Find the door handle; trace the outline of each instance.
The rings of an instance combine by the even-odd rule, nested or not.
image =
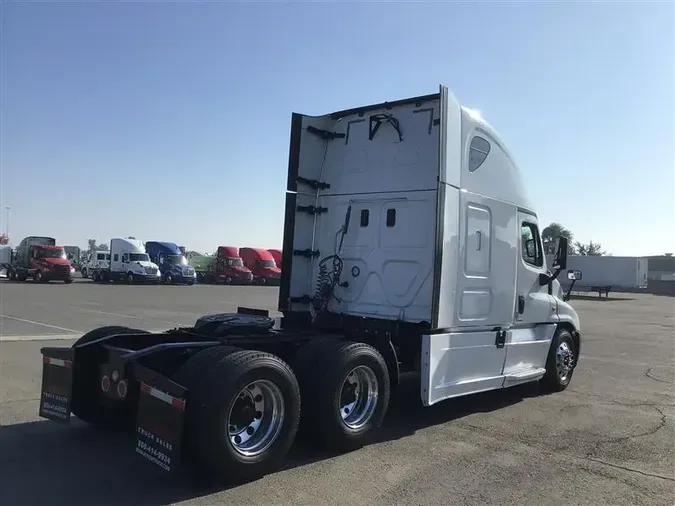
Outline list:
[[[518,298],[518,312],[519,314],[523,314],[525,305],[525,297],[521,295],[519,295]]]

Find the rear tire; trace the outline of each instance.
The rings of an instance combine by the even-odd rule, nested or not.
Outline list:
[[[300,415],[300,393],[298,384],[292,369],[282,360],[272,354],[248,350],[232,353],[221,359],[202,379],[196,389],[194,403],[196,426],[192,435],[196,443],[197,465],[212,481],[231,484],[249,481],[259,478],[278,468],[291,446],[298,428]]]
[[[33,278],[34,282],[39,283],[45,282],[44,281],[43,276],[41,272],[41,271],[38,270],[34,275]]]
[[[134,277],[133,273],[129,272],[129,274],[128,272],[125,279],[126,281],[126,283],[130,285],[134,283]]]
[[[86,278],[85,279],[88,277],[87,274],[87,270],[86,268],[82,268],[81,273],[82,278]]]
[[[167,274],[165,278],[165,283],[170,285],[171,284],[173,283],[173,278],[171,274]]]
[[[380,353],[369,344],[326,340],[322,343],[309,343],[315,350],[307,352],[306,362],[298,371],[302,395],[305,400],[301,424],[302,435],[330,453],[341,453],[358,449],[370,442],[383,421],[389,406],[390,392],[390,380],[386,363]],[[302,348],[297,358],[301,361]]]
[[[138,398],[137,388],[130,388],[126,399],[122,402],[107,401],[100,392],[99,365],[101,360],[100,353],[101,349],[95,345],[88,349],[76,352],[78,358],[74,361],[72,392],[72,413],[86,423],[112,429],[132,427],[135,420],[135,411]],[[147,333],[147,331],[120,326],[105,326],[91,331],[82,336],[73,344],[71,348],[116,334]]]

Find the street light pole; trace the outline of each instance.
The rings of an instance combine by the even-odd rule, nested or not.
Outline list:
[[[11,208],[10,206],[6,206],[5,208],[6,212],[6,222],[5,227],[6,231],[5,232],[7,236],[8,237],[9,237],[9,233],[10,215]]]

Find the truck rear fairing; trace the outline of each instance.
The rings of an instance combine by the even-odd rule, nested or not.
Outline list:
[[[284,313],[309,313],[317,292],[317,282],[334,265],[322,266],[322,259],[336,254],[341,261],[339,278],[327,307],[331,312],[342,315],[430,325],[437,319],[433,293],[439,273],[436,267],[439,235],[437,231],[444,221],[438,218],[439,197],[445,198],[445,184],[439,167],[446,140],[440,135],[441,95],[436,94],[393,103],[316,117],[294,114],[292,124],[279,308]]]

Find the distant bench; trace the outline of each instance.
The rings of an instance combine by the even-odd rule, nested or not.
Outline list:
[[[575,284],[573,288],[572,293],[577,292],[597,292],[599,297],[602,298],[603,293],[607,299],[608,295],[612,288],[612,285],[581,285]],[[569,287],[569,284],[567,287],[563,287],[566,291]]]

